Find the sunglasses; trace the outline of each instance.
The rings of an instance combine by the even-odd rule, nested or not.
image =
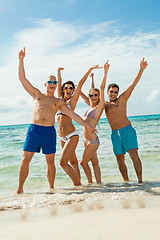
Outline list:
[[[99,95],[96,93],[94,94],[89,94],[89,97],[94,97],[92,96],[96,97]]]
[[[50,81],[45,82],[50,85],[52,84],[57,85],[57,81],[56,80],[54,81],[48,80]]]
[[[118,94],[118,91],[116,91],[110,90],[109,92],[111,93]]]
[[[73,87],[64,87],[64,90],[71,89],[69,90],[73,90]]]

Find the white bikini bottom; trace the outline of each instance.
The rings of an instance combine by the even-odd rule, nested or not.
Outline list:
[[[78,135],[79,136],[78,132],[75,130],[75,131],[66,136],[62,137],[59,136],[59,137],[62,142],[66,142],[67,140],[73,136]]]

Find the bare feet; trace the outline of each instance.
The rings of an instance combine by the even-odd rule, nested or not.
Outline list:
[[[22,190],[18,189],[16,192],[16,194],[20,194],[24,193],[23,188]]]
[[[74,186],[79,186],[83,185],[79,182],[78,181],[75,185],[74,183]]]

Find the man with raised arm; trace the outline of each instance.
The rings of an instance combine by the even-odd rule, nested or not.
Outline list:
[[[105,107],[106,116],[112,130],[111,138],[113,147],[113,150],[117,160],[118,166],[124,180],[128,181],[129,179],[125,162],[125,153],[128,152],[133,162],[134,167],[138,178],[138,183],[142,183],[142,166],[141,161],[138,155],[138,145],[136,133],[129,120],[127,117],[126,109],[127,107],[127,102],[133,90],[139,81],[144,71],[148,64],[143,58],[140,64],[140,68],[136,76],[126,90],[118,97],[119,89],[118,85],[113,83],[109,85],[107,93],[109,98],[109,102],[106,102]]]
[[[56,76],[49,76],[45,82],[46,92],[42,94],[39,89],[36,88],[26,79],[25,74],[24,66],[25,48],[19,52],[19,79],[24,88],[33,98],[32,123],[29,127],[24,145],[23,152],[22,161],[20,166],[19,175],[19,185],[17,191],[18,194],[23,193],[23,186],[29,172],[29,165],[32,158],[35,152],[40,152],[41,148],[46,159],[47,165],[47,176],[49,184],[51,191],[54,187],[54,183],[56,170],[55,167],[54,160],[56,149],[56,134],[54,126],[55,120],[55,116],[56,112],[60,109],[64,113],[72,118],[73,120],[87,128],[90,132],[95,130],[86,123],[82,118],[67,107],[64,100],[55,97],[54,95],[57,85]]]

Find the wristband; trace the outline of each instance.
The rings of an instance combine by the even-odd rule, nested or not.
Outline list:
[[[138,71],[143,72],[144,70],[140,68],[140,70]]]

